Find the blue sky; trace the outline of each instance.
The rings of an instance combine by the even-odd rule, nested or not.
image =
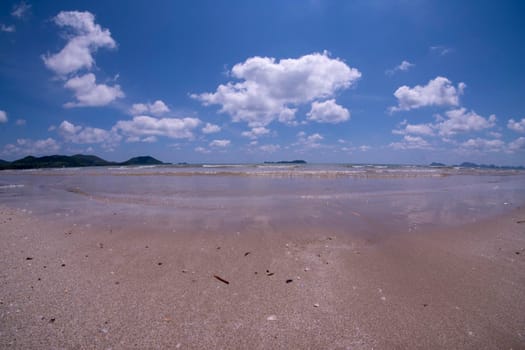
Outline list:
[[[525,165],[525,47],[524,2],[520,1],[366,1],[199,1],[185,2],[163,1],[67,1],[37,2],[3,1],[0,5],[0,158],[10,160],[29,155],[92,153],[110,160],[123,160],[132,156],[150,154],[162,160],[174,162],[254,162],[285,159],[304,159],[313,162],[427,163],[437,161],[450,164],[465,161],[514,165]]]

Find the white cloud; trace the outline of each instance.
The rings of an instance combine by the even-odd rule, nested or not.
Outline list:
[[[4,146],[2,153],[8,155],[39,155],[55,153],[60,149],[60,145],[52,138],[48,138],[46,139],[35,140],[27,139],[17,139],[16,143],[12,144],[8,144]]]
[[[166,104],[161,100],[156,100],[153,104],[147,103],[141,103],[133,104],[131,110],[130,108],[130,113],[133,115],[151,114],[155,116],[160,116],[165,113],[169,112],[170,110]]]
[[[7,113],[5,111],[1,110],[0,111],[0,123],[6,123],[8,120]]]
[[[454,51],[453,49],[442,45],[435,45],[437,46],[432,46],[430,47],[430,51],[437,54],[441,56],[444,56]]]
[[[448,119],[442,121],[435,124],[435,128],[438,130],[440,135],[447,137],[452,136],[458,133],[477,131],[490,128],[494,126],[496,121],[496,116],[492,115],[487,119],[477,114],[473,111],[468,111],[464,108],[460,108],[458,109],[450,110],[445,113]]]
[[[25,119],[17,119],[15,123],[18,126],[25,126],[27,123]]]
[[[16,18],[21,19],[25,18],[30,12],[32,5],[28,4],[24,1],[23,1],[18,4],[14,5],[12,10],[11,15]]]
[[[58,132],[67,142],[71,142],[77,144],[93,144],[98,143],[102,144],[106,147],[111,148],[121,140],[121,136],[113,132],[98,128],[77,126],[65,119],[58,127]]]
[[[515,140],[509,143],[508,147],[509,151],[514,152],[522,150],[525,150],[525,137],[520,137]]]
[[[412,67],[416,65],[406,60],[403,60],[400,64],[392,69],[388,69],[385,73],[389,75],[393,75],[395,72],[400,71],[407,71]]]
[[[461,146],[464,149],[483,152],[499,152],[505,150],[505,144],[502,140],[496,139],[489,140],[487,139],[477,138],[475,139],[470,139],[462,143]]]
[[[317,133],[312,134],[308,135],[304,132],[300,132],[297,134],[298,140],[298,142],[294,145],[303,147],[304,148],[319,148],[322,146],[320,143],[324,138],[321,134]]]
[[[270,130],[264,127],[255,127],[250,130],[251,131],[246,131],[242,132],[242,136],[251,138],[252,139],[256,139],[261,136],[264,135],[268,134],[270,131]]]
[[[217,139],[219,140],[214,140],[208,145],[211,147],[218,147],[223,148],[228,146],[232,143],[231,142],[230,140],[222,139]]]
[[[404,129],[393,130],[392,133],[395,134],[399,134],[401,135],[412,134],[430,136],[434,135],[433,126],[432,124],[406,124],[404,128]]]
[[[258,148],[262,151],[268,153],[272,153],[277,151],[281,148],[280,145],[274,144],[265,144],[267,145],[262,145]]]
[[[333,96],[337,91],[348,88],[361,77],[361,73],[356,69],[350,67],[338,58],[332,59],[327,52],[304,55],[295,59],[282,59],[278,61],[274,58],[264,57],[252,57],[241,63],[235,65],[230,72],[231,76],[242,81],[236,82],[229,82],[218,86],[215,92],[211,93],[194,94],[192,97],[202,101],[204,105],[220,104],[222,113],[229,114],[234,122],[247,122],[250,127],[266,126],[274,120],[292,124],[296,111],[296,106],[319,99]]]
[[[13,25],[8,26],[4,24],[0,24],[0,30],[3,32],[15,32],[16,30],[15,26]]]
[[[221,130],[220,126],[213,124],[209,123],[205,123],[207,124],[203,127],[201,131],[205,134],[210,134],[220,132]]]
[[[371,149],[371,146],[366,145],[362,145],[358,147],[359,150],[363,152],[365,152]]]
[[[512,130],[517,132],[524,133],[525,131],[525,118],[524,118],[520,120],[522,121],[515,121],[514,119],[510,119],[507,124],[507,127]]]
[[[164,136],[177,139],[182,138],[190,139],[194,137],[193,130],[199,126],[201,122],[198,118],[163,118],[159,119],[148,116],[136,116],[131,120],[122,120],[117,122],[113,128],[114,131],[117,131],[128,137],[135,136]]]
[[[77,102],[68,102],[63,106],[67,107],[103,106],[106,105],[118,98],[122,98],[125,96],[119,85],[110,86],[103,84],[96,84],[95,74],[89,73],[82,76],[77,76],[70,79],[66,82],[64,86],[69,89],[74,91]]]
[[[194,149],[196,152],[206,154],[210,153],[210,150],[207,149],[203,147],[199,146]]]
[[[83,68],[90,69],[94,63],[94,59],[92,54],[100,48],[115,48],[116,44],[109,30],[101,28],[100,25],[96,24],[94,15],[90,12],[68,11],[61,11],[53,20],[55,24],[61,27],[65,27],[69,29],[68,41],[65,47],[59,52],[53,55],[45,55],[42,57],[46,66],[57,74],[62,75],[70,74]]]
[[[405,135],[402,141],[400,142],[394,142],[389,145],[391,148],[400,150],[419,149],[431,149],[431,145],[425,140],[422,137],[418,136]]]
[[[459,106],[459,96],[463,94],[464,89],[466,86],[463,82],[459,83],[457,87],[454,87],[449,79],[439,76],[434,79],[429,81],[426,86],[416,85],[415,87],[411,88],[405,85],[400,87],[394,92],[394,96],[398,99],[398,106],[390,107],[390,111],[404,111],[427,106]]]
[[[345,108],[337,104],[334,99],[330,99],[322,102],[315,101],[312,103],[310,112],[307,115],[309,120],[318,122],[319,123],[330,123],[334,124],[343,122],[349,120],[350,116],[350,112]]]

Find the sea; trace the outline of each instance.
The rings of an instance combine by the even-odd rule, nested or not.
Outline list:
[[[0,204],[49,219],[67,221],[75,225],[137,227],[143,230],[165,232],[172,234],[183,231],[216,233],[221,232],[252,233],[259,234],[277,230],[300,231],[324,230],[336,233],[369,236],[407,232],[426,232],[430,229],[460,225],[490,218],[523,206],[525,202],[525,170],[488,169],[402,165],[346,164],[183,164],[176,165],[96,167],[0,171]]]

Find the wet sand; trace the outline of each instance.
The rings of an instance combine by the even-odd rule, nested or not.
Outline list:
[[[262,219],[243,231],[201,232],[158,230],[149,233],[144,227],[123,224],[115,212],[112,228],[101,229],[101,225],[75,225],[70,221],[38,215],[0,206],[0,256],[2,269],[0,283],[0,348],[33,349],[63,348],[70,349],[235,349],[407,349],[525,349],[525,208],[510,209],[504,214],[490,219],[447,228],[391,234],[383,232],[370,236],[295,227],[273,227]]]

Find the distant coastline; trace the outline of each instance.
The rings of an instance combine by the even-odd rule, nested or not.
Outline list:
[[[39,157],[29,156],[10,162],[4,160],[0,160],[0,170],[19,169],[59,168],[83,167],[106,166],[115,166],[150,165],[154,165],[171,164],[169,163],[165,163],[150,156],[140,156],[131,158],[124,162],[116,162],[108,161],[93,155],[87,155],[77,154],[72,156],[58,155],[47,156]]]
[[[139,156],[131,158],[123,162],[108,161],[95,155],[89,155],[77,154],[72,156],[60,155],[55,155],[38,157],[28,156],[11,162],[0,159],[0,170],[5,170],[53,168],[67,168],[88,167],[111,166],[136,166],[159,165],[172,165],[168,162],[163,162],[151,156]],[[396,167],[411,166],[437,168],[457,168],[507,170],[525,170],[525,166],[500,166],[492,164],[479,164],[471,162],[462,162],[461,164],[449,165],[438,162],[433,162],[427,165],[389,164],[345,163],[339,163],[350,166],[385,166]],[[253,164],[276,165],[302,165],[311,164],[304,160],[280,160],[278,161],[265,161],[262,163],[253,163]],[[184,162],[173,163],[178,166],[191,167],[201,165]],[[220,164],[215,165],[220,167]]]

